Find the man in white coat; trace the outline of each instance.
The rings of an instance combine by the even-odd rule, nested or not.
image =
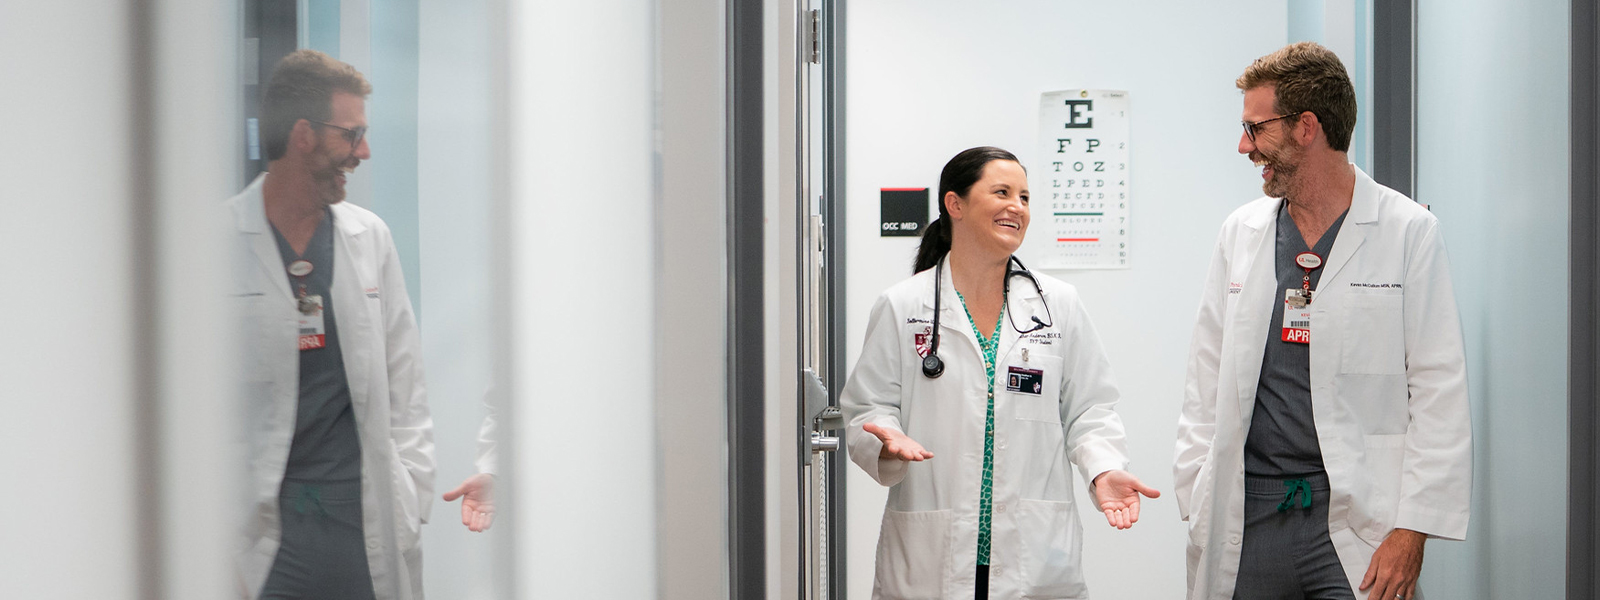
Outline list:
[[[376,214],[344,202],[346,176],[370,155],[363,102],[371,87],[356,69],[315,51],[301,50],[283,59],[275,69],[263,99],[262,134],[270,168],[228,203],[233,217],[234,295],[240,310],[251,505],[238,557],[240,595],[247,598],[421,600],[420,529],[431,503],[434,471],[431,416],[425,401],[419,336],[391,234]]]
[[[1236,82],[1245,97],[1239,151],[1261,167],[1266,196],[1237,209],[1222,226],[1197,316],[1176,445],[1175,486],[1181,514],[1189,523],[1188,576],[1190,599],[1360,598],[1403,600],[1414,598],[1426,538],[1465,539],[1468,523],[1471,465],[1470,423],[1461,329],[1438,220],[1424,207],[1376,183],[1346,159],[1356,114],[1354,90],[1338,56],[1314,43],[1298,43],[1256,60]]]

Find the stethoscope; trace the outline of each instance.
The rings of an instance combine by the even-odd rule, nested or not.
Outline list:
[[[929,378],[939,378],[944,370],[944,364],[937,354],[940,336],[940,326],[942,279],[942,267],[945,261],[941,260],[935,266],[935,289],[934,310],[929,353],[922,361],[922,373]],[[1013,277],[1022,276],[1031,281],[1042,299],[1042,288],[1037,280],[1019,259],[1012,255],[1007,262],[1007,273],[1003,283],[1004,296],[1009,303],[1009,282]],[[1020,335],[1030,333],[1045,328],[1053,326],[1053,316],[1049,313],[1048,303],[1045,303],[1046,316],[1051,322],[1041,321],[1035,314],[1030,317],[1034,325],[1026,330],[1021,329],[1015,321],[1015,311],[1007,311],[1012,327]],[[1017,264],[1018,269],[1009,269],[1012,262]]]

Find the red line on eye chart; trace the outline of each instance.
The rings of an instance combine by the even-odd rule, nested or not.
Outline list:
[[[1057,238],[1056,242],[1098,242],[1101,238]]]

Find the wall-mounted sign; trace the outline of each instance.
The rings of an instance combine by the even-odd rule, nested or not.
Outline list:
[[[929,188],[880,188],[881,237],[911,237],[920,236],[929,219]]]
[[[1041,259],[1043,269],[1099,269],[1128,267],[1130,198],[1129,96],[1126,91],[1078,89],[1041,94],[1040,125],[1041,156],[1046,163],[1032,169],[1032,223],[1036,233],[1050,236],[1049,249]]]

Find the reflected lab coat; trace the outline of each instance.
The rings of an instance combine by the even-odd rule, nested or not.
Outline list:
[[[1444,539],[1465,539],[1471,486],[1471,433],[1462,335],[1445,250],[1435,216],[1403,195],[1381,186],[1353,166],[1357,177],[1351,206],[1327,259],[1311,306],[1310,379],[1313,416],[1330,486],[1329,533],[1356,597],[1367,597],[1358,589],[1377,546],[1393,528],[1406,528]],[[1190,600],[1226,600],[1232,598],[1239,565],[1243,523],[1244,442],[1249,430],[1268,332],[1282,325],[1268,322],[1275,302],[1283,302],[1275,271],[1275,223],[1281,199],[1261,198],[1235,211],[1224,223],[1211,264],[1193,338],[1175,458],[1175,487],[1181,516],[1189,522],[1188,575]]]
[[[871,313],[863,351],[841,398],[850,458],[878,483],[891,487],[876,553],[875,599],[971,599],[975,583],[978,513],[985,431],[987,378],[980,348],[946,267],[942,290],[939,349],[946,371],[936,380],[922,375],[919,346],[925,346],[933,315],[934,271],[926,270],[884,292]],[[1078,467],[1085,480],[1127,464],[1123,426],[1113,407],[1119,396],[1101,345],[1072,285],[1037,273],[1043,297],[1022,277],[1014,279],[997,349],[990,596],[995,598],[1086,599],[1081,563],[1082,528],[1076,511],[1070,462]],[[867,422],[902,431],[936,455],[927,462],[880,460],[881,440],[861,428]],[[1007,391],[1008,367],[1043,371],[1040,394]],[[1010,323],[1032,324],[1032,315],[1053,326],[1022,336]]]
[[[434,469],[431,415],[426,403],[418,331],[389,229],[374,213],[347,202],[333,204],[335,265],[331,291],[341,349],[361,448],[361,498],[368,564],[377,600],[418,600],[422,599],[420,531],[432,502]],[[241,194],[228,201],[235,229],[232,244],[233,299],[239,311],[249,471],[249,511],[237,560],[242,591],[253,599],[261,592],[278,550],[281,531],[278,499],[295,428],[299,385],[296,305],[272,230],[264,214],[261,175]]]

